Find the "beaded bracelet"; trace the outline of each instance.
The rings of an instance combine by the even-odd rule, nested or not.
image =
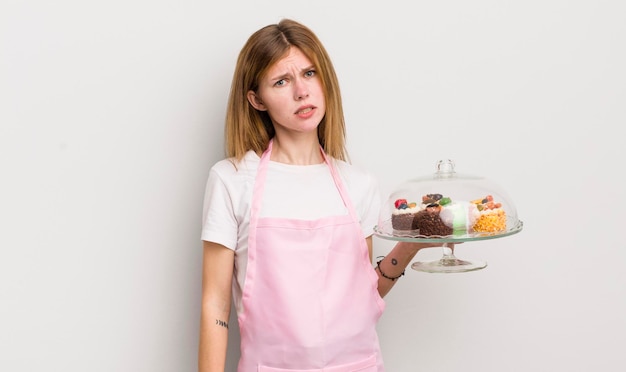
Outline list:
[[[394,281],[404,275],[405,275],[405,270],[403,270],[401,274],[395,277],[391,277],[386,275],[382,270],[380,266],[381,261],[382,263],[382,258],[381,260],[377,261],[377,268],[380,273],[383,277],[392,281]]]

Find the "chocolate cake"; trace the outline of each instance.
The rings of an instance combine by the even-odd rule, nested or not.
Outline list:
[[[420,235],[429,236],[436,235],[440,236],[451,235],[453,231],[452,227],[445,225],[440,216],[441,206],[430,206],[425,209],[417,213],[415,217],[415,221]]]
[[[392,223],[393,229],[403,231],[416,230],[417,226],[415,218],[417,213],[407,213],[405,214],[392,214]]]
[[[416,230],[417,228],[415,220],[416,213],[420,210],[415,202],[408,203],[406,199],[397,199],[395,202],[395,208],[392,214],[391,218],[392,226],[394,230],[403,231],[409,231]]]

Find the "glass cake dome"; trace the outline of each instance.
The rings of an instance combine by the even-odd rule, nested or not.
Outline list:
[[[524,224],[519,219],[514,202],[498,184],[484,177],[456,173],[453,160],[441,160],[437,162],[435,173],[406,181],[397,187],[389,196],[381,208],[378,224],[375,228],[375,235],[381,238],[400,241],[442,243],[444,250],[444,257],[438,261],[426,263],[415,262],[412,266],[415,270],[430,272],[460,272],[476,270],[486,267],[486,263],[462,261],[454,257],[450,243],[456,243],[505,237],[520,232]]]

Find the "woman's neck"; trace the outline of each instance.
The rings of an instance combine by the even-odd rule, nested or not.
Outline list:
[[[317,137],[313,140],[309,138],[301,138],[297,139],[291,138],[278,138],[278,136],[273,139],[272,153],[269,159],[273,161],[293,165],[308,165],[319,164],[324,162]]]

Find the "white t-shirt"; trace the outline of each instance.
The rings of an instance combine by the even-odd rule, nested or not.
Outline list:
[[[235,276],[233,286],[233,298],[238,314],[241,310],[241,295],[246,273],[249,222],[253,188],[260,160],[256,153],[249,151],[237,165],[230,159],[221,160],[211,168],[206,187],[203,210],[202,240],[215,242],[235,251]],[[291,165],[270,161],[267,172],[265,188],[260,213],[260,217],[275,217],[310,220],[335,215],[348,214],[326,163],[303,166]],[[374,227],[378,222],[381,200],[378,184],[371,174],[355,166],[342,161],[332,160],[354,206],[365,237],[372,235]]]

